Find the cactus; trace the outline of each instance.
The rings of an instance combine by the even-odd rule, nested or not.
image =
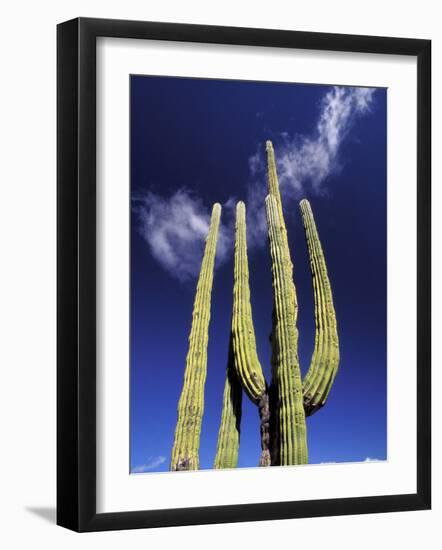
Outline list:
[[[278,394],[279,435],[280,439],[279,459],[281,465],[304,464],[308,462],[305,416],[303,401],[302,381],[298,355],[298,331],[296,325],[296,306],[295,289],[292,276],[292,265],[286,237],[284,230],[284,220],[279,209],[277,200],[273,194],[269,194],[266,198],[266,210],[269,233],[274,295],[274,305],[272,339],[272,372]]]
[[[270,465],[269,433],[269,403],[266,383],[256,349],[256,344],[250,299],[249,278],[246,235],[245,206],[243,202],[238,202],[236,210],[236,225],[233,306],[232,327],[234,358],[234,365],[239,379],[247,395],[258,407],[261,424],[261,443],[262,451],[259,463],[262,467]]]
[[[214,464],[214,469],[231,468],[237,467],[239,449],[242,395],[242,389],[236,374],[234,363],[233,339],[231,334],[229,344],[228,363],[226,371],[226,379],[224,388],[222,413],[220,426],[218,435],[217,448]]]
[[[282,207],[282,203],[280,194],[278,178],[277,174],[275,158],[273,145],[271,141],[267,139],[266,143],[267,163],[267,174],[268,190],[269,194],[274,196],[277,204],[278,213],[281,219],[284,220]],[[283,227],[284,231],[286,230],[284,222]]]
[[[205,249],[196,291],[185,371],[183,388],[178,405],[178,416],[172,453],[170,470],[195,470],[199,468],[199,449],[202,418],[204,407],[204,390],[207,367],[207,357],[208,331],[210,320],[211,296],[218,231],[220,221],[221,209],[220,204],[216,203],[213,207],[209,232],[206,240]]]
[[[300,201],[300,206],[307,240],[313,284],[315,309],[315,346],[310,367],[303,381],[304,393],[304,406],[307,415],[311,415],[322,407],[326,401],[338,369],[339,359],[339,344],[336,319],[331,288],[324,256],[310,204],[306,199]]]
[[[268,187],[269,195],[272,195],[276,200],[278,216],[281,221],[280,227],[281,229],[281,236],[284,249],[288,255],[292,271],[293,266],[291,261],[286,228],[284,218],[278,180],[274,151],[272,142],[268,140],[266,143],[267,163],[268,167],[267,174]],[[296,291],[294,291],[291,296],[294,303],[294,314],[295,312],[294,322],[297,322],[298,305]]]
[[[330,284],[324,257],[310,205],[305,199],[300,204],[309,252],[315,302],[315,321],[316,325],[315,346],[309,370],[303,382],[298,357],[298,334],[297,323],[298,305],[295,286],[293,280],[293,270],[278,181],[273,144],[267,140],[266,145],[268,170],[267,174],[269,194],[266,198],[266,210],[272,265],[272,275],[274,294],[272,335],[272,380],[269,388],[264,378],[257,354],[251,313],[245,233],[245,206],[239,202],[237,208],[237,232],[235,258],[234,312],[239,335],[244,339],[237,351],[239,377],[246,392],[255,403],[260,395],[265,396],[265,444],[261,447],[270,450],[272,465],[304,464],[308,462],[306,418],[325,404],[337,371],[339,360],[339,346],[336,320]],[[238,300],[238,289],[242,289],[242,299]]]
[[[308,460],[306,418],[325,405],[339,366],[339,343],[333,298],[324,255],[310,204],[305,198],[299,202],[309,254],[315,305],[315,345],[309,369],[302,381],[298,355],[298,332],[297,325],[298,305],[293,275],[293,269],[279,186],[273,144],[267,140],[266,145],[268,169],[268,193],[265,202],[272,269],[273,303],[271,342],[272,346],[272,379],[268,386],[257,353],[250,298],[246,227],[246,210],[244,202],[238,202],[236,213],[234,277],[232,322],[221,419],[214,468],[235,468],[238,460],[241,412],[242,389],[258,408],[260,419],[261,447],[260,466],[306,464]],[[213,209],[212,218],[196,294],[183,389],[179,403],[171,470],[198,469],[198,449],[204,403],[204,386],[206,374],[208,330],[210,315],[210,301],[217,234],[221,208],[216,204]]]

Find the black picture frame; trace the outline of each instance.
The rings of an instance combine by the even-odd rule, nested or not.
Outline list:
[[[431,318],[430,306],[431,280],[431,40],[331,34],[277,30],[82,18],[58,24],[57,31],[57,230],[57,518],[57,524],[78,532],[280,519],[429,509],[431,505]],[[417,57],[417,358],[417,493],[368,497],[251,504],[110,513],[96,513],[96,181],[96,37],[110,37],[237,45],[295,48],[315,50],[403,55]]]

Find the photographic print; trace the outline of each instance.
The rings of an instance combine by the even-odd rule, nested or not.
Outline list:
[[[387,460],[387,89],[333,85],[206,79],[141,75],[130,75],[131,254],[130,267],[130,474],[173,471],[290,466]]]
[[[425,510],[431,508],[431,40],[421,39],[139,21],[76,18],[57,25],[57,524],[79,532]]]

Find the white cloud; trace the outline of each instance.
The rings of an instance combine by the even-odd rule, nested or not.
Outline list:
[[[310,184],[312,192],[319,193],[323,191],[326,178],[339,167],[339,150],[342,143],[357,116],[368,112],[371,107],[374,89],[372,88],[333,87],[323,98],[320,114],[313,135],[308,137],[302,136],[296,136],[292,139],[286,138],[284,144],[277,152],[277,164],[280,183],[282,189],[286,188],[291,189],[297,197],[303,192],[306,185]]]
[[[381,462],[381,460],[377,458],[366,457],[363,462]]]
[[[159,456],[153,457],[149,457],[146,463],[136,466],[130,471],[133,473],[141,473],[149,471],[155,469],[166,461],[166,457],[161,455]]]
[[[255,154],[250,157],[248,162],[250,171],[252,175],[256,175],[256,174],[261,172],[264,170],[265,166],[264,160],[261,149],[261,145],[260,147],[259,145],[255,153]]]
[[[144,198],[135,200],[134,212],[138,215],[140,224],[140,232],[147,242],[154,257],[169,274],[181,281],[187,280],[197,276],[200,269],[205,240],[209,230],[211,213],[199,198],[193,197],[187,190],[180,189],[168,199],[153,193],[148,193]],[[217,246],[217,263],[221,262],[226,258],[229,247],[229,242],[225,225],[220,223]]]
[[[319,115],[311,135],[290,135],[286,132],[280,133],[280,142],[275,143],[275,152],[281,192],[286,196],[299,198],[305,194],[321,194],[326,190],[328,176],[339,169],[339,153],[340,147],[357,117],[370,111],[375,88],[340,87],[334,86],[322,99]],[[182,282],[198,276],[202,259],[205,239],[209,229],[211,210],[199,199],[182,188],[170,197],[164,197],[151,193],[136,201],[134,209],[139,216],[141,233],[148,244],[154,257],[169,274]],[[248,241],[250,247],[266,244],[266,225],[264,201],[267,190],[265,174],[266,164],[264,144],[261,144],[254,155],[249,158],[249,168],[251,176],[246,197]],[[217,264],[223,262],[231,251],[234,231],[233,221],[236,199],[232,196],[224,205],[219,231],[217,247]]]
[[[309,185],[309,191],[319,194],[324,191],[327,177],[339,168],[339,153],[340,147],[357,117],[370,111],[372,104],[375,89],[371,88],[339,87],[335,85],[323,98],[319,115],[317,122],[311,135],[295,135],[291,137],[285,132],[282,136],[282,144],[276,144],[275,149],[279,181],[282,192],[290,192],[297,197],[301,196]],[[248,159],[252,175],[256,174],[257,170],[263,163],[263,152],[258,159],[256,154]]]
[[[256,181],[248,185],[246,204],[247,228],[247,236],[248,246],[251,247],[265,245],[267,242],[267,225],[265,211],[265,198],[268,193],[265,179],[262,181]]]
[[[320,194],[326,190],[327,177],[339,169],[339,153],[340,147],[357,117],[369,112],[371,108],[375,89],[370,88],[338,87],[334,86],[323,98],[318,118],[311,135],[297,135],[291,136],[286,132],[280,134],[280,143],[274,144],[278,175],[281,192],[288,197],[301,198],[305,193]],[[266,224],[264,206],[264,200],[267,190],[265,179],[266,162],[264,144],[261,144],[255,153],[249,159],[249,166],[251,177],[246,201],[248,221],[248,237],[249,245],[254,246],[266,242]]]

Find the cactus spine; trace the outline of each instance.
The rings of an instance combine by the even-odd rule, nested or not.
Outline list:
[[[236,210],[236,225],[235,254],[232,327],[234,358],[234,364],[239,379],[249,398],[258,406],[261,423],[261,443],[262,451],[259,463],[262,466],[270,466],[269,435],[269,410],[268,395],[266,383],[256,349],[256,343],[250,299],[249,274],[247,252],[245,206],[243,202],[238,202]]]
[[[300,203],[300,208],[303,220],[309,253],[313,283],[315,310],[315,346],[309,370],[304,379],[304,403],[306,414],[312,414],[324,405],[326,401],[338,369],[339,359],[339,343],[336,318],[331,288],[324,256],[310,204],[305,198]]]
[[[195,470],[199,468],[199,449],[202,418],[204,407],[204,390],[207,367],[207,357],[208,331],[210,319],[211,297],[218,231],[221,212],[221,204],[215,203],[212,210],[211,222],[207,239],[195,296],[192,321],[183,387],[178,406],[178,416],[172,453],[170,470]]]
[[[242,388],[235,371],[234,362],[233,339],[231,334],[229,345],[228,362],[226,373],[226,379],[224,388],[222,413],[220,426],[218,435],[217,448],[214,464],[214,469],[231,468],[237,467],[239,449],[242,395]]]

